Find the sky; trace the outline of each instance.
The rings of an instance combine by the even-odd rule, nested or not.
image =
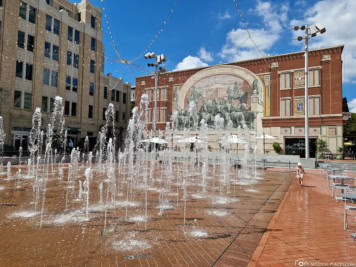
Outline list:
[[[169,71],[187,69],[261,57],[261,53],[265,55],[275,55],[300,51],[304,49],[303,42],[291,40],[303,32],[293,30],[293,26],[297,25],[321,23],[326,29],[326,33],[317,36],[310,41],[310,48],[313,49],[344,44],[345,46],[343,53],[343,96],[347,97],[351,111],[356,113],[356,18],[354,14],[356,10],[356,0],[296,0],[292,1],[278,0],[269,1],[257,0],[236,0],[243,15],[244,20],[251,34],[252,38],[260,49],[260,53],[249,38],[236,7],[234,0],[132,0],[128,1],[110,0],[90,0],[94,5],[106,10],[107,20],[103,14],[103,25],[106,60],[105,73],[111,73],[135,86],[135,77],[149,74],[154,70],[147,67],[148,61],[141,57],[134,61],[133,65],[117,63],[112,59],[119,57],[112,44],[113,40],[122,59],[131,61],[142,55],[145,50],[159,54],[165,53],[167,61],[164,65]],[[75,4],[81,0],[68,0]],[[108,25],[113,33],[110,35]]]

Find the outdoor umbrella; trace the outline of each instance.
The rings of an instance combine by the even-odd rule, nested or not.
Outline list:
[[[175,142],[180,143],[195,143],[202,144],[200,143],[205,143],[207,142],[202,140],[198,137],[190,137],[182,139],[181,139]]]
[[[277,139],[276,137],[264,134],[263,135],[256,137],[256,139],[263,140],[263,145],[264,153],[265,155],[265,140],[268,139],[272,140],[273,139]]]
[[[248,142],[235,135],[232,135],[228,136],[224,138],[220,141],[220,143],[224,144],[228,143],[226,144],[237,144],[237,154],[238,152],[238,145],[241,144],[245,144]]]
[[[163,139],[156,137],[152,138],[143,140],[140,141],[144,143],[148,143],[163,144],[167,144],[168,142]]]

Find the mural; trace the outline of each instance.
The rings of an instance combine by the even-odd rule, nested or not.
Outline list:
[[[179,129],[188,128],[195,128],[199,127],[202,120],[211,128],[213,128],[216,116],[224,119],[224,127],[229,128],[246,128],[253,129],[255,120],[257,115],[256,111],[251,110],[251,97],[259,95],[258,79],[253,81],[252,86],[246,81],[238,76],[223,74],[217,74],[202,79],[196,82],[188,91],[184,97],[184,106],[177,108],[177,113],[175,117],[176,125]],[[177,88],[174,92],[174,102],[177,102],[180,96]]]

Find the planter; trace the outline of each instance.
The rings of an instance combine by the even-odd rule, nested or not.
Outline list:
[[[323,157],[324,156],[320,153],[317,153],[316,158],[318,159],[322,159]]]
[[[338,160],[342,160],[343,159],[343,155],[337,155],[336,158]]]

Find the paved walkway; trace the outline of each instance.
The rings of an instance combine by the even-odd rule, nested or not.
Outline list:
[[[351,231],[344,231],[343,226],[343,210],[344,203],[341,201],[335,201],[331,196],[331,191],[325,179],[321,177],[319,171],[309,171],[305,178],[305,186],[301,187],[295,179],[268,227],[267,231],[263,236],[259,245],[252,257],[249,266],[356,266],[356,242],[351,237],[351,233],[356,231],[356,227],[351,228]]]

